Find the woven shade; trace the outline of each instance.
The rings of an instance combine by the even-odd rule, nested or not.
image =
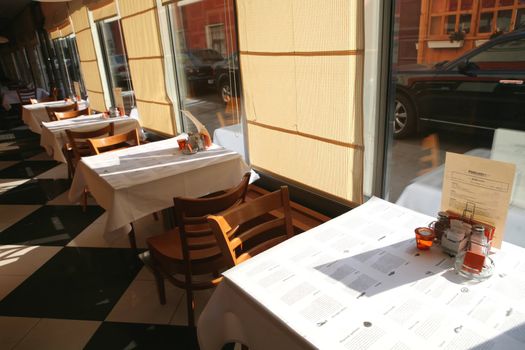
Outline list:
[[[81,69],[91,108],[97,111],[105,111],[107,108],[105,102],[102,84],[92,36],[88,15],[88,10],[81,0],[74,0],[69,6],[71,24],[76,36],[76,41],[79,53]]]
[[[173,107],[168,97],[164,79],[164,57],[158,27],[156,0],[119,0],[122,28],[127,50],[130,72],[132,78],[134,91],[141,118],[141,123],[143,127],[165,134],[173,135],[177,132],[173,122],[174,118]]]
[[[353,203],[361,203],[363,194],[363,116],[362,112],[363,66],[363,0],[334,0],[329,2],[314,0],[238,0],[239,41],[241,54],[241,69],[243,76],[243,90],[248,126],[250,160],[255,167]]]
[[[88,6],[92,13],[93,19],[94,21],[98,21],[113,17],[114,17],[118,14],[117,5],[114,0],[103,0],[105,1],[100,1],[93,3]]]

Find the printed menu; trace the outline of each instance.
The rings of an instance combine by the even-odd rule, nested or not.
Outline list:
[[[513,185],[516,168],[514,164],[465,155],[447,152],[446,157],[442,191],[441,210],[450,210],[462,215],[466,207],[473,213],[473,219],[495,226],[495,231],[492,246],[500,248],[502,242]]]

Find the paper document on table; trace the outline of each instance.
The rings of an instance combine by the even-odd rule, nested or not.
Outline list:
[[[525,208],[525,131],[502,129],[497,129],[494,136],[491,154],[491,159],[516,164],[516,174],[511,201],[513,205]]]
[[[449,210],[461,214],[466,207],[474,205],[474,219],[496,227],[492,245],[499,248],[502,242],[512,190],[516,166],[513,164],[447,152],[446,156],[441,205],[441,210]]]

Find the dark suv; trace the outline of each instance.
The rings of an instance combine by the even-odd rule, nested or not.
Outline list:
[[[215,86],[219,96],[224,103],[228,103],[232,96],[237,97],[241,95],[240,88],[241,88],[239,72],[239,57],[237,51],[221,61],[215,63],[213,66],[215,77]]]
[[[519,30],[495,38],[449,62],[442,62],[431,67],[419,65],[400,67],[394,74],[396,81],[396,90],[394,132],[394,137],[399,138],[405,137],[424,126],[428,127],[467,128],[478,130],[492,131],[497,128],[525,130],[525,30]]]

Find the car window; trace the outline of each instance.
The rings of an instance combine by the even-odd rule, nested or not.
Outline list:
[[[192,53],[201,60],[204,61],[218,61],[223,60],[223,58],[220,54],[220,53],[214,50],[208,49],[205,49],[201,50],[197,50]]]
[[[525,37],[524,39],[514,40],[501,43],[493,46],[471,57],[469,61],[474,63],[478,66],[480,70],[516,70],[525,71]]]

